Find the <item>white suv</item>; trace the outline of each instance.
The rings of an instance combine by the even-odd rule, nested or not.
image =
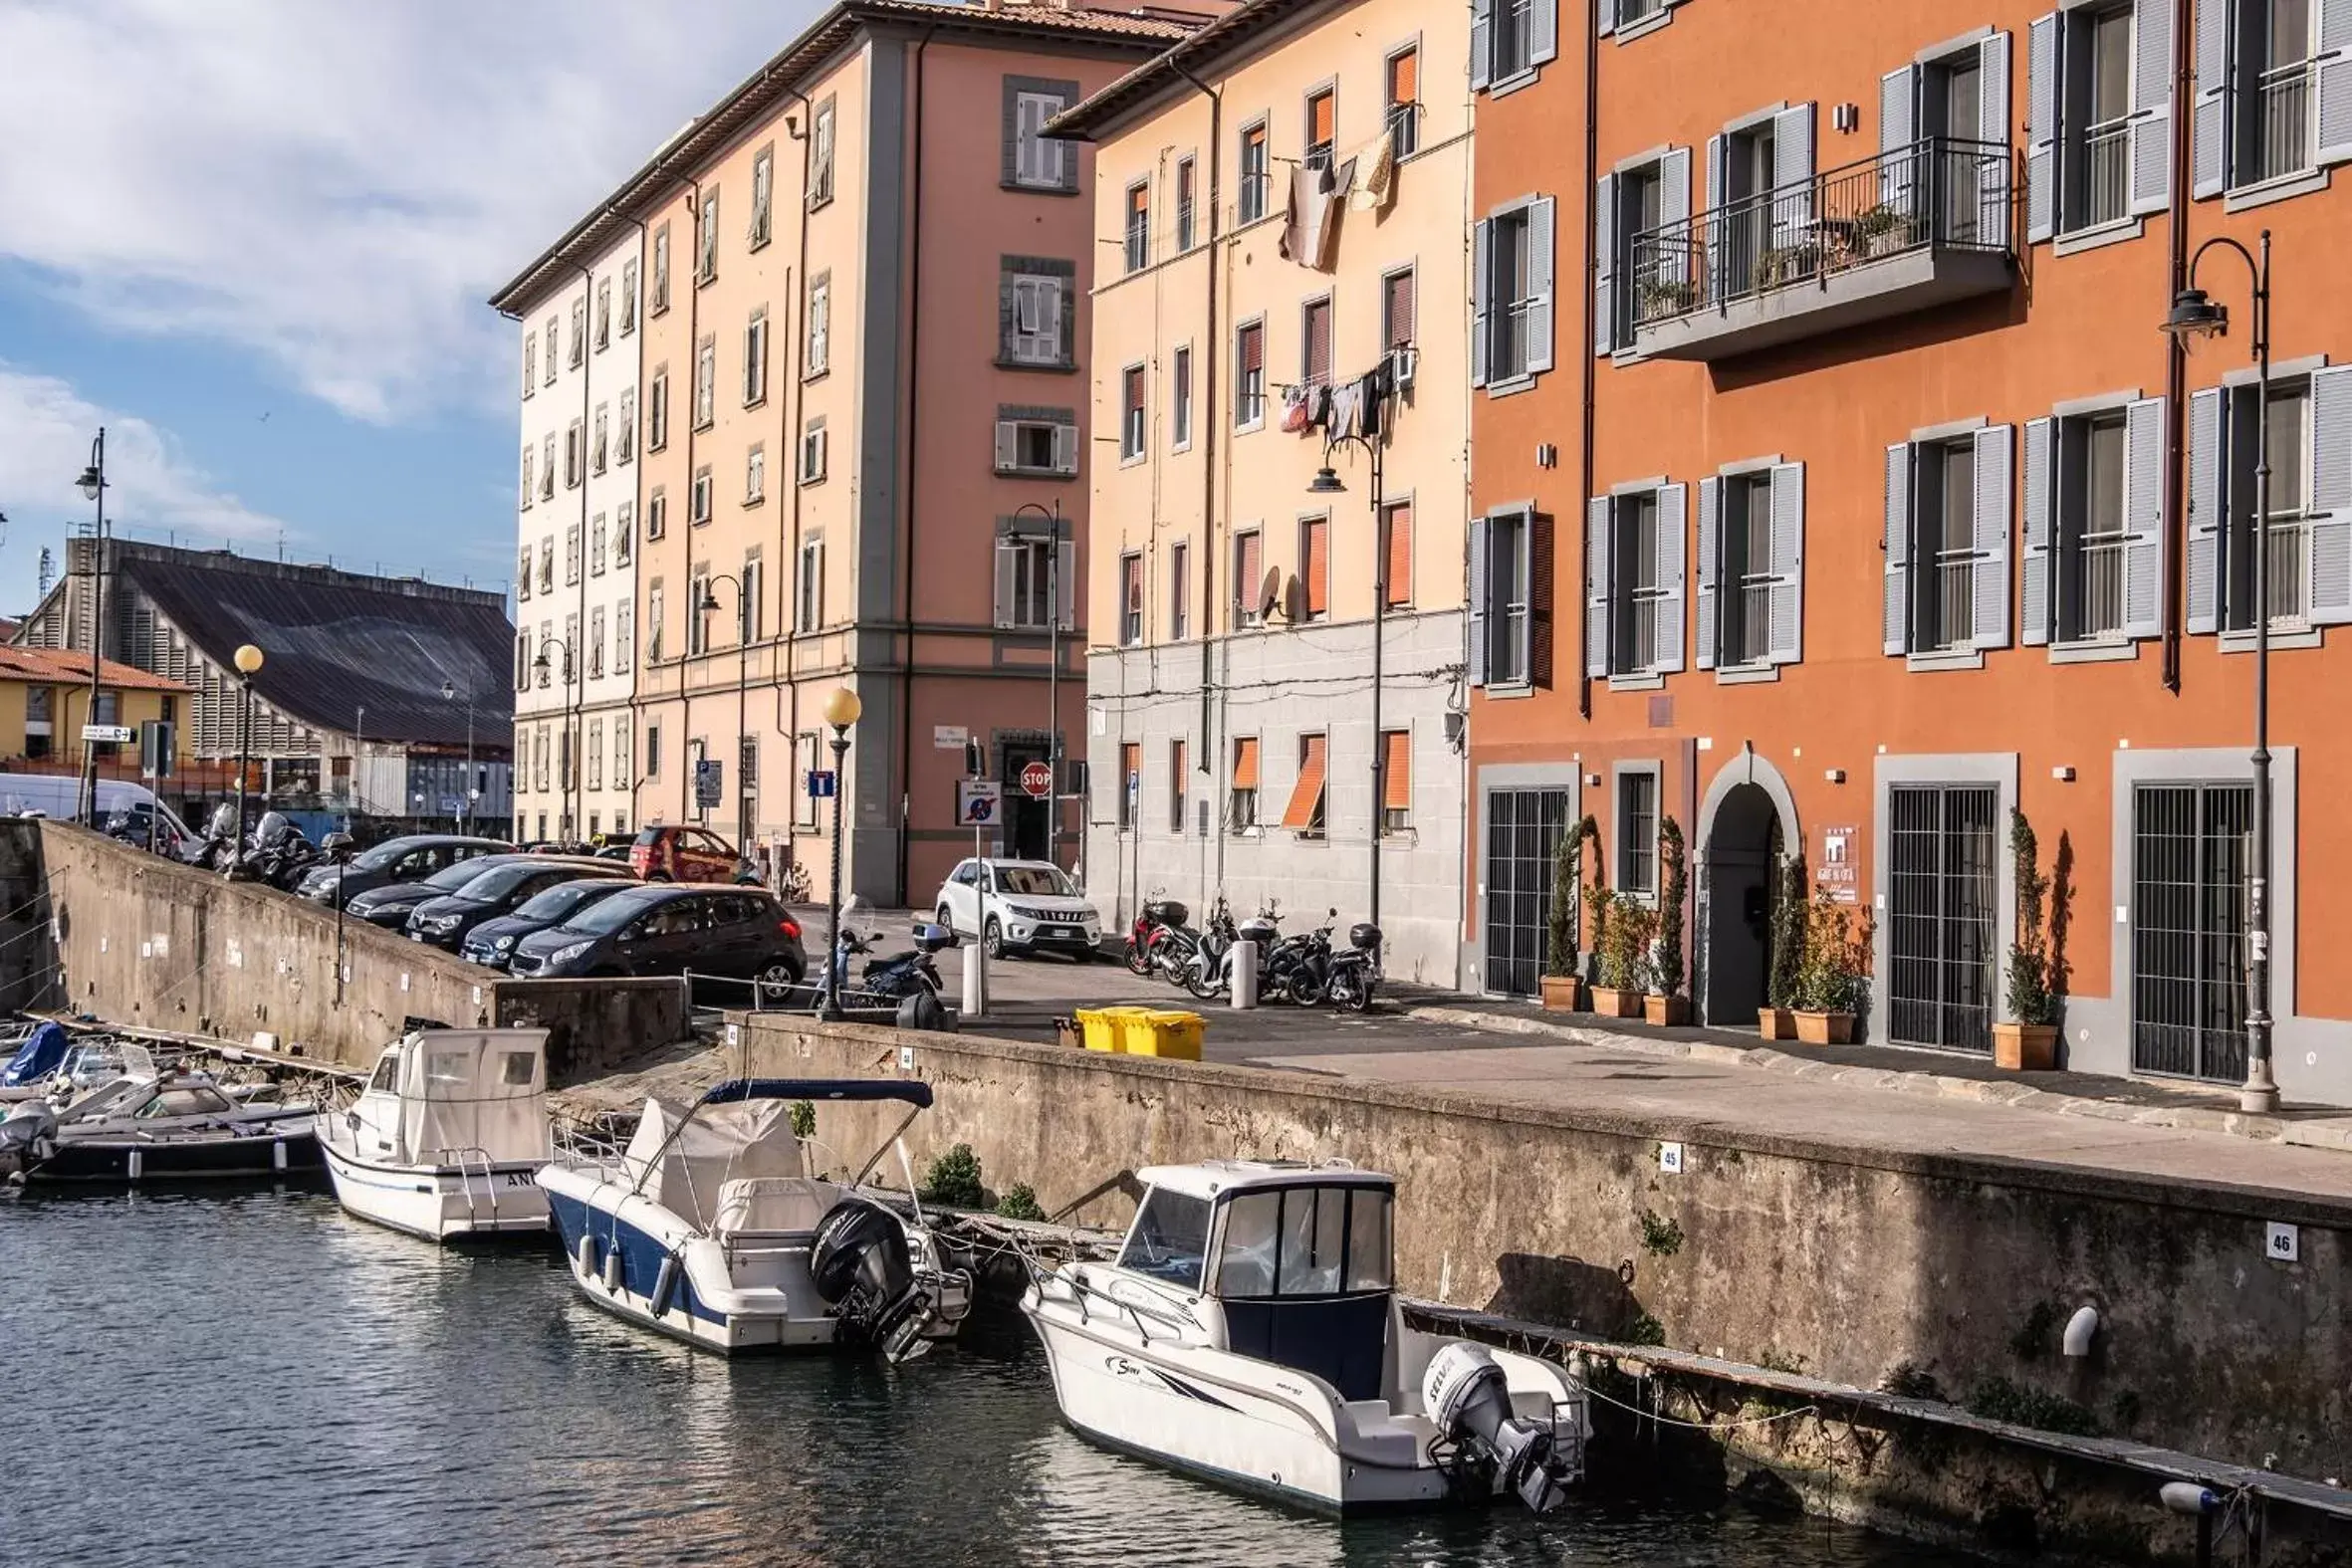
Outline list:
[[[1017,952],[1056,951],[1083,960],[1095,955],[1101,931],[1099,915],[1065,873],[1049,862],[1029,860],[965,859],[951,873],[935,898],[936,920],[966,937],[979,936],[991,958]]]

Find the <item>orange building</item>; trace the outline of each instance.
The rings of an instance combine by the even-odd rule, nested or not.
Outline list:
[[[1812,888],[1875,913],[1869,1039],[1981,1053],[2000,1019],[2015,911],[2009,812],[2022,811],[2056,875],[2064,1066],[2236,1083],[2247,1076],[2253,871],[2257,455],[2267,449],[2273,844],[2268,897],[2277,1078],[2291,1097],[2352,1095],[2352,970],[2325,957],[2352,927],[2341,837],[2299,802],[2352,765],[2339,693],[2352,600],[2352,369],[2339,368],[2352,321],[2328,259],[2352,218],[2331,178],[2352,149],[2352,8],[2337,0],[2200,0],[2177,31],[2174,1],[1854,0],[1811,8],[1698,0],[1599,0],[1603,37],[1589,37],[1578,6],[1479,2],[1478,324],[1473,587],[1488,597],[1471,722],[1472,810],[1466,966],[1488,991],[1531,991],[1541,964],[1551,845],[1582,814],[1596,819],[1612,887],[1655,898],[1661,822],[1675,818],[1690,843],[1692,995],[1704,1019],[1739,1024],[1764,1001],[1776,856],[1800,856]],[[2195,246],[2268,236],[2276,273],[2267,410],[2255,386],[2248,268],[2217,247],[2195,277],[2231,313],[2229,336],[2179,347],[2163,329]]]

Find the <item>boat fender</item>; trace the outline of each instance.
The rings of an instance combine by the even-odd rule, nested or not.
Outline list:
[[[607,1249],[603,1259],[602,1280],[607,1290],[616,1291],[621,1287],[623,1270],[623,1259],[619,1248],[614,1245]]]
[[[133,1149],[127,1152],[126,1174],[128,1180],[135,1183],[141,1179],[143,1162],[143,1150]]]
[[[592,1278],[596,1272],[596,1259],[593,1235],[584,1231],[576,1245],[576,1264],[582,1275]]]
[[[669,1308],[671,1296],[676,1284],[678,1273],[678,1259],[674,1253],[663,1255],[649,1302],[651,1314],[657,1318],[664,1316]]]
[[[286,1144],[282,1137],[273,1141],[273,1164],[276,1171],[282,1173],[288,1169],[288,1156]]]

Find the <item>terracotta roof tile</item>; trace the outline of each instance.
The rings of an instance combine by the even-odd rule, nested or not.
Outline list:
[[[90,655],[73,651],[0,645],[0,682],[82,684],[90,681]],[[102,687],[123,690],[147,690],[178,693],[193,692],[191,686],[114,660],[105,660],[101,669]]]

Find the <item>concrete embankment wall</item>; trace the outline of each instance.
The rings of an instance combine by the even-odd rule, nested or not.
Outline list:
[[[917,1171],[955,1142],[973,1146],[992,1190],[1027,1181],[1049,1211],[1115,1225],[1131,1216],[1134,1168],[1223,1156],[1345,1158],[1399,1178],[1399,1284],[1419,1296],[1615,1339],[1654,1333],[1669,1345],[1864,1388],[1931,1377],[1946,1399],[1971,1404],[2001,1383],[2010,1418],[2041,1426],[2077,1419],[2109,1435],[2314,1478],[2352,1474],[2346,1400],[2352,1357],[2346,1263],[2352,1209],[2286,1195],[2192,1187],[1992,1159],[1907,1156],[1487,1103],[1265,1070],[1105,1056],[971,1036],[925,1036],[746,1014],[750,1071],[791,1077],[894,1074],[910,1041],[914,1073],[936,1085],[937,1105],[908,1135]],[[2089,1358],[2061,1356],[2063,1324],[2084,1303],[2097,1306],[2103,1324]],[[878,1107],[838,1134],[841,1155],[860,1153],[895,1120]],[[2265,1257],[2265,1223],[2298,1225],[2299,1261]],[[1660,1138],[1683,1144],[1682,1171],[1661,1170]]]
[[[248,1040],[257,1030],[277,1034],[283,1048],[339,1065],[363,1067],[415,1017],[455,1026],[514,1024],[551,1028],[551,1076],[561,1082],[686,1035],[687,1000],[682,981],[519,982],[355,920],[337,921],[334,910],[267,888],[180,865],[70,824],[45,820],[38,825],[64,1005],[114,1023]]]

